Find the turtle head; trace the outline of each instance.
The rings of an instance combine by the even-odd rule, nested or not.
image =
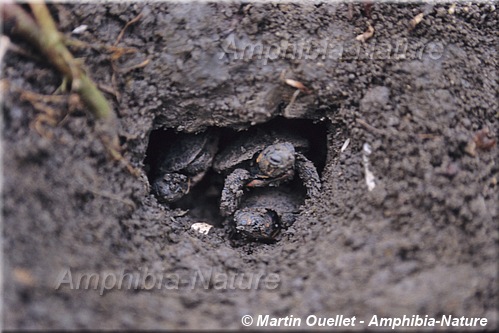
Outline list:
[[[260,240],[272,240],[277,235],[280,230],[280,223],[279,218],[276,212],[272,210],[264,208],[247,208],[236,211],[234,215],[234,219],[236,231],[252,238]]]
[[[271,145],[265,148],[256,159],[259,169],[263,176],[270,178],[276,178],[289,172],[289,171],[294,169],[295,161],[295,148],[290,142],[284,142]]]
[[[189,178],[185,175],[177,173],[166,173],[161,176],[157,178],[153,181],[152,189],[159,201],[167,203],[175,202],[189,192],[190,183]]]

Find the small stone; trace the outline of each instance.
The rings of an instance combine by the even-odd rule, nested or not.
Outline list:
[[[466,153],[473,157],[477,156],[476,155],[476,143],[472,140],[470,140],[466,146],[464,150]]]

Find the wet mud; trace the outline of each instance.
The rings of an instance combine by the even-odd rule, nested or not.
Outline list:
[[[68,101],[54,105],[58,115],[57,125],[41,124],[41,134],[32,126],[42,112],[20,96],[23,90],[51,95],[61,83],[61,76],[45,61],[8,50],[1,77],[10,83],[3,95],[3,322],[5,328],[170,329],[239,329],[242,315],[268,314],[277,317],[331,317],[337,314],[369,320],[372,315],[398,317],[409,315],[487,317],[489,330],[497,326],[498,145],[476,145],[475,133],[488,127],[488,140],[498,139],[497,25],[498,9],[490,3],[423,4],[375,3],[368,12],[362,3],[297,4],[201,3],[158,3],[56,4],[49,6],[63,34],[91,44],[114,44],[125,25],[142,13],[140,20],[128,26],[118,46],[136,49],[120,57],[113,68],[109,53],[91,47],[71,48],[75,56],[83,59],[88,73],[101,86],[119,119],[119,134],[124,156],[141,174],[136,178],[120,162],[112,160],[96,136],[96,121],[83,107],[72,108]],[[301,130],[326,151],[316,158],[323,186],[319,198],[305,200],[295,222],[275,243],[234,243],[216,209],[223,177],[210,170],[183,203],[171,206],[160,203],[150,190],[150,160],[160,147],[154,141],[160,131],[198,133],[214,127],[222,133],[221,144],[255,126],[289,126],[296,132]],[[101,288],[106,272],[119,279],[125,273],[158,282],[163,277],[159,288]],[[96,289],[71,286],[81,275],[95,273],[102,279]],[[232,287],[212,279],[231,276],[254,280],[249,286],[236,283]],[[214,225],[206,236],[191,228],[192,224],[202,222]],[[363,43],[355,38],[367,31],[369,23],[375,34]],[[412,28],[409,21],[422,12],[423,20]],[[89,27],[79,35],[70,33],[82,24]],[[373,174],[371,189],[366,182],[366,174]],[[148,59],[148,65],[132,68]],[[18,42],[31,53],[28,45]]]

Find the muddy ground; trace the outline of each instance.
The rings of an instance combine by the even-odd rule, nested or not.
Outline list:
[[[139,3],[56,5],[50,7],[60,30],[69,37],[74,28],[87,24],[86,32],[71,36],[94,45],[114,45],[123,26],[143,12],[141,19],[128,27],[118,45],[137,49],[117,59],[114,71],[109,52],[92,48],[70,48],[76,56],[82,58],[91,77],[103,88],[119,119],[121,141],[125,158],[142,173],[137,178],[109,157],[96,135],[95,120],[84,108],[55,103],[58,125],[40,124],[41,134],[34,127],[42,112],[20,96],[23,90],[51,95],[61,83],[61,76],[46,62],[8,51],[2,75],[10,84],[4,92],[3,131],[3,322],[5,328],[94,328],[191,329],[240,328],[243,314],[306,317],[354,316],[367,322],[374,316],[448,315],[487,318],[489,330],[497,326],[498,148],[470,147],[476,132],[488,126],[492,140],[498,136],[497,28],[499,11],[494,4],[374,4],[370,12],[361,4],[340,4]],[[222,226],[203,236],[189,227],[195,222],[216,223],[216,194],[200,190],[195,200],[209,208],[199,216],[182,208],[164,207],[150,194],[145,159],[151,131],[161,129],[198,132],[212,126],[237,136],[237,131],[278,118],[276,126],[289,126],[284,116],[315,126],[322,137],[306,132],[328,147],[321,176],[323,188],[320,198],[307,201],[296,223],[274,244],[235,244]],[[111,280],[122,272],[163,281],[160,288],[120,288]],[[283,82],[282,78],[301,81],[312,93],[301,93],[292,106],[286,108],[296,89]],[[100,279],[96,289],[76,288],[77,277],[94,273]],[[368,168],[374,176],[374,190],[367,189],[363,144],[369,144]],[[354,38],[366,31],[370,23],[375,34],[363,44]],[[409,21],[422,12],[423,20],[411,30]],[[242,280],[225,286],[223,279],[232,276]],[[34,54],[22,41],[12,37],[12,41]],[[247,289],[247,279],[263,278]],[[101,290],[106,273],[110,290]],[[129,69],[149,58],[148,66]]]

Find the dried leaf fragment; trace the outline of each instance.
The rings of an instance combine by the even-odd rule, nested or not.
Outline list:
[[[452,4],[448,10],[448,14],[453,15],[455,12],[456,4],[454,4],[456,3]]]
[[[375,179],[375,177],[373,173],[369,168],[370,163],[369,162],[369,156],[371,155],[372,151],[371,147],[368,143],[364,143],[363,148],[362,154],[362,158],[364,166],[365,174],[365,179],[368,190],[371,191],[375,188],[376,184]]]
[[[476,149],[485,150],[489,150],[496,145],[496,139],[489,138],[490,129],[487,127],[485,127],[480,130],[476,132],[471,140],[469,141],[464,149],[465,152],[474,158],[476,155]]]
[[[421,13],[417,15],[409,22],[410,30],[412,30],[423,20],[424,14],[425,13]]]
[[[473,140],[475,143],[477,148],[484,150],[489,150],[496,145],[496,140],[491,138],[489,138],[490,129],[487,127],[485,127],[475,133]]]
[[[350,142],[350,138],[347,138],[345,142],[343,144],[340,150],[342,152],[344,152],[347,148],[348,147]]]
[[[366,42],[367,40],[373,36],[375,30],[374,29],[369,23],[366,31],[362,34],[358,35],[355,39],[362,42]]]
[[[12,270],[14,278],[17,282],[21,284],[26,286],[30,286],[30,287],[35,285],[35,280],[30,270],[23,268],[17,267]]]
[[[296,88],[305,93],[310,94],[311,92],[311,90],[304,86],[303,83],[300,82],[292,79],[285,79],[285,83],[292,87]]]

